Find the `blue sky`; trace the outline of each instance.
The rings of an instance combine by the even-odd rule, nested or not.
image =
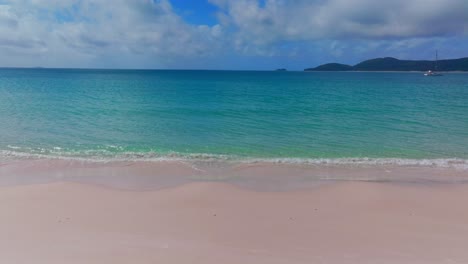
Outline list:
[[[329,62],[337,62],[353,64],[369,58],[390,56],[405,59],[433,59],[436,49],[442,58],[468,57],[468,0],[397,0],[387,1],[363,0],[111,0],[0,0],[0,66],[29,67],[132,68],[258,70],[269,70],[282,67],[297,70]]]
[[[218,8],[214,5],[207,1],[199,1],[177,0],[172,0],[171,3],[174,8],[174,11],[184,19],[188,23],[198,25],[202,24],[212,26],[216,25],[218,22],[216,15]]]

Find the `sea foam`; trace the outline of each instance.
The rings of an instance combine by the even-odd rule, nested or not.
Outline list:
[[[468,159],[454,158],[420,159],[396,158],[369,158],[365,157],[359,158],[348,157],[340,158],[269,158],[247,157],[202,153],[178,153],[174,152],[163,154],[152,152],[144,153],[136,152],[111,153],[103,151],[87,151],[86,153],[66,152],[59,152],[57,151],[52,153],[40,152],[31,153],[14,150],[0,150],[0,160],[33,159],[44,159],[75,160],[79,161],[104,163],[111,162],[154,162],[169,161],[194,162],[223,162],[245,164],[257,164],[261,163],[280,164],[314,165],[319,166],[408,166],[423,167],[446,168],[452,168],[462,170],[468,170]]]

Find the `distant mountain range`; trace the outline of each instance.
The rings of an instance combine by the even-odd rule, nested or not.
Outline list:
[[[344,64],[332,63],[324,64],[314,68],[305,69],[305,71],[420,71],[435,70],[436,65],[435,61],[423,60],[401,60],[390,57],[386,57],[384,58],[377,58],[364,61],[353,66]],[[468,71],[468,57],[456,59],[440,60],[437,63],[437,71]]]

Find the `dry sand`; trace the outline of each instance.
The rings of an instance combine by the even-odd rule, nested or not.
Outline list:
[[[468,184],[403,184],[357,182],[331,183],[305,189],[277,192],[252,190],[226,183],[194,182],[164,189],[143,191],[125,190],[74,182],[54,182],[41,184],[6,186],[0,187],[0,263],[87,263],[204,263],[269,263],[412,263],[468,263]]]
[[[393,182],[331,181],[317,185],[307,184],[307,188],[295,188],[294,183],[283,191],[276,191],[278,186],[287,182],[307,182],[305,175],[324,170],[282,166],[277,167],[251,166],[234,168],[243,178],[256,179],[256,184],[251,180],[227,180],[220,182],[187,180],[195,174],[202,178],[200,170],[178,164],[159,164],[156,170],[179,180],[171,181],[159,179],[153,190],[135,190],[156,171],[154,165],[141,164],[136,168],[129,165],[69,165],[58,162],[38,162],[27,163],[0,163],[0,177],[3,183],[0,192],[0,263],[100,263],[256,263],[412,263],[468,263],[468,185],[463,183],[424,181]],[[135,185],[123,176],[137,172],[141,176]],[[113,174],[118,184],[102,184],[110,179],[101,176]],[[69,181],[73,175],[82,175],[81,183]],[[326,170],[331,174],[346,170],[342,168]],[[92,176],[98,179],[95,183],[84,180]],[[131,187],[127,190],[117,189],[125,184]],[[412,169],[399,168],[407,174]],[[459,173],[458,177],[466,176],[466,171]],[[291,178],[287,171],[298,176]],[[436,169],[418,171],[428,173]],[[13,179],[23,179],[14,184]],[[267,182],[277,182],[270,187]],[[39,177],[33,178],[34,171]]]

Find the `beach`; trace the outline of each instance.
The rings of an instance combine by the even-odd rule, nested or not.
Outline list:
[[[97,70],[89,69],[0,69],[0,235],[0,263],[87,263],[323,263],[368,264],[468,263],[468,214],[465,208],[468,200],[467,75],[446,73],[444,77],[430,80],[418,73],[328,73],[220,71]]]
[[[133,0],[104,1],[0,0],[0,221],[0,264],[397,264],[468,264],[468,0],[388,1],[350,0]]]
[[[268,164],[244,164],[227,167],[210,165],[215,173],[202,172],[199,165],[176,162],[144,163],[97,163],[49,160],[21,160],[1,163],[0,170],[0,228],[2,233],[0,262],[5,263],[335,263],[466,263],[468,259],[466,248],[468,241],[468,215],[464,201],[468,201],[467,171],[458,169],[404,166],[338,168],[333,166]],[[341,170],[356,173],[354,180],[333,179],[324,175],[324,171],[337,176]],[[386,170],[393,182],[380,175]],[[407,174],[401,181],[401,173]]]

